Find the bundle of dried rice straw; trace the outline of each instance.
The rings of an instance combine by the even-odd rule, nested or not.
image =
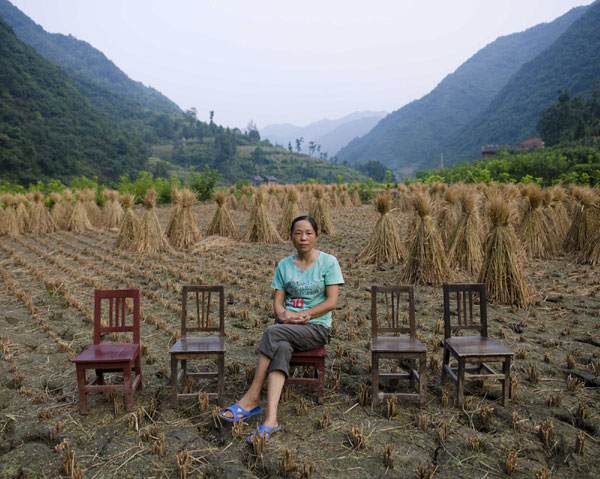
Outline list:
[[[29,232],[35,235],[56,232],[57,227],[43,201],[43,194],[39,191],[35,191],[33,194],[33,202],[30,211],[29,223],[28,228]]]
[[[96,202],[96,190],[92,189],[83,189],[84,198],[83,203],[86,210],[87,216],[89,220],[94,227],[98,227],[102,226],[103,220],[101,211]]]
[[[222,191],[217,191],[214,196],[217,204],[217,209],[210,224],[206,233],[206,236],[211,236],[216,235],[224,237],[235,238],[239,236],[237,229],[227,209],[225,193]]]
[[[68,218],[66,219],[64,218],[65,214],[65,210],[60,193],[56,192],[52,192],[48,195],[52,204],[50,211],[50,215],[55,224],[58,230],[65,229]]]
[[[74,208],[73,201],[73,194],[70,189],[66,188],[61,192],[63,209],[62,214],[62,220],[60,221],[61,229],[67,229],[69,221],[71,217]],[[54,219],[56,223],[56,218],[54,218]]]
[[[18,194],[15,196],[16,202],[16,219],[20,235],[28,232],[29,218],[29,213],[26,207],[27,197],[22,194]]]
[[[410,247],[407,260],[403,270],[400,275],[401,282],[405,283],[428,284],[438,284],[449,279],[449,270],[441,238],[432,216],[432,201],[427,191],[420,189],[414,189],[412,199],[412,203],[417,215],[416,233]]]
[[[171,226],[170,235],[167,235],[172,246],[176,248],[186,249],[194,245],[200,240],[202,236],[192,213],[191,208],[196,198],[194,193],[188,189],[181,190],[180,205],[178,213]]]
[[[458,267],[470,275],[475,276],[478,274],[483,260],[483,250],[480,232],[481,227],[476,207],[477,201],[477,197],[475,192],[467,189],[462,189],[460,200],[462,213],[450,242],[450,246],[448,256],[448,261],[451,267]]]
[[[552,234],[552,226],[542,211],[543,197],[543,193],[540,187],[535,184],[527,184],[522,191],[526,199],[526,206],[522,221],[519,227],[519,237],[528,257],[533,258],[549,258],[555,253],[554,248],[554,244],[551,239]]]
[[[15,196],[9,193],[7,193],[2,195],[0,199],[6,206],[6,208],[4,211],[4,216],[3,221],[4,227],[2,230],[2,235],[7,235],[11,237],[16,237],[21,234],[19,230],[16,213],[16,200]]]
[[[323,187],[320,185],[315,185],[313,193],[314,193],[314,199],[310,207],[309,215],[314,219],[317,224],[320,234],[327,235],[334,235],[335,231],[329,217],[328,207],[325,198],[325,193]]]
[[[459,219],[461,216],[461,204],[460,200],[461,194],[465,187],[452,186],[443,190],[443,195],[440,191],[439,195],[442,205],[437,216],[437,222],[443,243],[449,248],[453,234],[456,230]]]
[[[587,244],[593,236],[597,227],[596,217],[598,212],[598,208],[599,200],[597,195],[591,188],[577,186],[572,188],[572,195],[577,201],[574,208],[574,212],[572,222],[566,236],[563,247],[566,252],[580,255],[585,249]]]
[[[487,295],[490,300],[503,304],[513,304],[519,307],[526,307],[530,301],[530,291],[523,274],[519,252],[520,246],[515,232],[511,224],[511,207],[513,218],[515,215],[514,204],[508,203],[505,196],[498,194],[490,196],[487,208],[491,227],[486,240],[484,258],[478,281],[486,284]]]
[[[362,201],[360,197],[359,190],[359,185],[355,183],[354,185],[353,183],[353,191],[352,198],[351,198],[353,206],[362,206]]]
[[[165,229],[165,235],[169,238],[173,233],[173,229],[181,208],[182,192],[176,187],[171,187],[171,194],[172,206],[170,216]]]
[[[268,215],[263,203],[264,199],[264,193],[263,189],[259,189],[255,194],[254,204],[250,215],[246,234],[245,234],[243,241],[256,243],[281,243],[282,240]]]
[[[233,210],[237,209],[238,201],[237,202],[236,192],[236,188],[235,186],[231,186],[225,202],[225,206],[229,209]]]
[[[115,190],[104,190],[103,192],[107,200],[103,209],[104,215],[104,220],[103,222],[104,226],[110,230],[119,230],[124,215],[124,211],[119,202],[119,193]]]
[[[157,195],[155,189],[148,189],[144,198],[144,203],[146,210],[142,218],[137,236],[134,242],[134,251],[140,252],[151,253],[171,251],[167,238],[162,231],[156,214],[155,209]]]
[[[123,193],[120,198],[122,204],[125,210],[125,212],[116,241],[116,247],[126,250],[134,250],[135,246],[135,241],[139,234],[140,223],[134,212],[132,207],[135,199],[134,195],[130,193]]]
[[[300,210],[298,206],[298,192],[292,184],[288,189],[287,193],[287,197],[284,208],[279,227],[279,233],[282,238],[288,238],[290,234],[291,223],[296,217],[300,216]]]
[[[391,194],[387,192],[378,195],[375,201],[375,205],[381,216],[378,220],[374,232],[366,246],[359,254],[357,259],[359,263],[372,264],[378,265],[383,263],[396,264],[402,261],[406,258],[406,252],[400,237],[397,224],[390,211],[391,205]]]
[[[89,202],[88,198],[89,196],[88,190],[75,192],[76,202],[73,208],[71,215],[67,224],[67,230],[77,232],[83,232],[87,230],[93,230],[95,229],[90,220],[85,205],[85,203]]]

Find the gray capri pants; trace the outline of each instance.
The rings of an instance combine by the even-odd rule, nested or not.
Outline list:
[[[308,323],[306,324],[276,324],[267,328],[264,332],[261,340],[258,346],[258,350],[272,360],[266,374],[276,370],[283,372],[288,379],[289,375],[289,364],[291,357],[293,351],[304,351],[319,348],[327,343],[329,339],[329,328],[319,324]]]

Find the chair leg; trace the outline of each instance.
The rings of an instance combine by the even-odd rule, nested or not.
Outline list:
[[[178,403],[178,397],[177,399],[178,389],[178,361],[175,355],[171,355],[171,399],[172,407],[177,407]]]
[[[412,371],[416,371],[416,360],[414,359],[410,359],[409,361],[410,369],[409,382],[411,390],[414,389],[415,385],[415,377]]]
[[[218,392],[217,402],[220,407],[224,407],[224,385],[225,365],[225,361],[224,354],[220,354],[218,358],[218,375],[217,394]]]
[[[317,392],[318,400],[318,404],[321,405],[324,403],[324,393],[325,371],[325,367],[324,360],[320,360],[315,366],[316,371],[318,380],[318,394]]]
[[[445,365],[449,365],[450,357],[450,351],[444,347],[443,354],[442,368],[441,375],[441,382],[442,386],[444,384],[447,377],[447,373],[445,367]]]
[[[78,387],[79,402],[80,410],[80,414],[84,415],[87,414],[87,393],[85,390],[86,380],[85,369],[83,365],[76,364],[76,368]]]
[[[133,394],[132,369],[131,364],[127,364],[123,369],[124,386],[125,400],[126,408],[127,412],[131,412],[133,409]]]
[[[457,378],[457,407],[462,409],[464,401],[464,386],[465,364],[465,360],[461,358],[458,359]]]
[[[419,360],[419,382],[418,387],[419,399],[419,403],[421,407],[425,405],[426,395],[427,380],[426,379],[426,354],[423,354]]]
[[[139,383],[138,381],[137,389],[143,389],[143,377],[141,365],[141,351],[137,356],[135,360],[135,367],[136,377],[139,376]]]
[[[379,401],[379,358],[377,354],[372,354],[371,376],[372,392],[372,404],[374,407],[378,405]]]
[[[507,408],[510,395],[511,386],[510,369],[511,361],[511,357],[507,356],[503,363],[503,371],[505,376],[502,387],[503,406]]]

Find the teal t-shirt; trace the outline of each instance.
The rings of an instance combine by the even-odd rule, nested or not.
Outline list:
[[[344,284],[344,279],[338,261],[335,256],[325,253],[321,251],[314,264],[307,270],[299,270],[294,263],[293,256],[286,257],[278,263],[271,286],[274,289],[285,291],[285,309],[297,312],[308,309],[326,300],[326,292],[325,288],[327,285]],[[329,312],[322,316],[310,319],[309,323],[320,324],[330,329],[332,314]]]

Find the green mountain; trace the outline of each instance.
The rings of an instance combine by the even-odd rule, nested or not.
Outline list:
[[[351,142],[337,154],[338,161],[354,164],[377,160],[403,174],[408,174],[425,165],[438,164],[441,151],[446,158],[446,145],[449,138],[483,112],[516,72],[526,63],[534,58],[564,33],[574,21],[584,14],[588,7],[578,7],[548,24],[541,24],[522,32],[501,37],[482,49],[439,83],[437,87],[421,99],[414,101],[385,117],[366,135]]]
[[[486,109],[467,125],[450,138],[444,151],[450,165],[461,160],[469,160],[480,156],[482,144],[501,144],[514,143],[537,134],[536,127],[541,112],[555,101],[558,90],[566,91],[573,95],[589,96],[598,86],[600,78],[600,2],[595,2],[553,44],[515,73]],[[422,164],[427,167],[433,164]]]
[[[0,178],[8,181],[35,182],[40,179],[57,178],[65,181],[77,175],[98,175],[100,179],[108,180],[124,173],[134,173],[144,165],[146,147],[133,136],[115,126],[86,99],[63,71],[38,54],[35,50],[18,39],[10,27],[0,18]]]
[[[156,90],[131,79],[101,52],[86,42],[77,39],[70,35],[69,36],[47,32],[7,0],[0,0],[0,15],[12,28],[16,34],[22,41],[36,49],[42,56],[65,69],[69,75],[80,74],[105,87],[109,90],[134,100],[144,107],[159,112],[178,114],[182,113],[179,107],[173,102]]]

